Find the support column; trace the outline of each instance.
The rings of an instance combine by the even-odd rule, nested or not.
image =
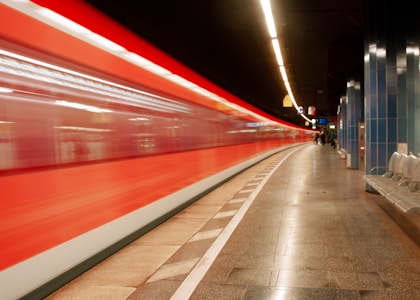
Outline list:
[[[347,168],[358,169],[359,167],[359,122],[362,117],[362,106],[361,97],[360,82],[351,81],[347,83],[347,118],[346,116],[347,124]]]
[[[338,146],[337,148],[339,153],[341,154],[342,158],[346,158],[347,138],[347,97],[344,96],[340,98],[340,104],[338,112],[337,111],[338,117],[338,126],[337,130]]]
[[[419,45],[410,43],[410,44],[406,46],[407,66],[406,71],[406,84],[408,108],[407,121],[407,153],[413,153],[418,154],[420,151],[420,98],[419,53]]]
[[[396,129],[396,113],[395,88],[395,69],[395,59],[392,59],[393,46],[391,36],[395,36],[394,22],[386,21],[385,4],[378,1],[371,1],[369,8],[369,30],[365,45],[365,115],[366,137],[366,173],[370,173],[372,168],[374,174],[384,174],[387,169],[387,163],[389,158],[396,149],[396,142],[394,133]],[[366,187],[368,191],[374,191],[368,184]],[[389,48],[388,54],[387,47]]]

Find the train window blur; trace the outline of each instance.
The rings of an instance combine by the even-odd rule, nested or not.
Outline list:
[[[124,86],[118,78],[118,84],[72,70],[54,66],[5,51],[0,51],[0,153],[0,170],[7,170],[78,163],[140,156],[252,142],[282,137],[287,131],[257,123],[251,123],[246,119],[175,98],[157,91],[152,93],[130,83]]]

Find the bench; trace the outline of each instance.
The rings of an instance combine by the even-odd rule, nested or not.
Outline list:
[[[364,176],[365,181],[380,194],[386,198],[389,202],[405,213],[409,213],[416,210],[420,210],[420,158],[413,155],[407,155],[402,153],[394,152],[390,158],[388,165],[388,170],[382,175],[374,174],[378,171],[377,167],[372,168],[368,174]]]

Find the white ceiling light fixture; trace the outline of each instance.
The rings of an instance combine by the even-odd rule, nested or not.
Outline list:
[[[301,111],[302,107],[298,105],[295,99],[291,89],[290,84],[288,79],[284,62],[281,52],[281,47],[277,35],[276,28],[273,16],[272,11],[270,0],[260,0],[266,23],[269,34],[272,40],[272,44],[279,68],[284,85],[294,106],[297,111],[302,117],[308,121],[310,121],[310,119],[304,115]]]

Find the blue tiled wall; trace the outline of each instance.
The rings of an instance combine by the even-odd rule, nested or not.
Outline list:
[[[359,169],[359,121],[362,117],[362,104],[360,87],[360,83],[352,81],[348,83],[347,92],[347,144],[347,153],[350,154],[347,159],[352,160],[347,164],[350,168]]]
[[[387,168],[388,161],[393,152],[403,148],[398,146],[406,146],[409,152],[420,153],[420,86],[419,63],[419,30],[416,21],[412,24],[406,23],[417,18],[407,18],[407,14],[416,14],[408,7],[395,2],[386,2],[374,1],[369,4],[369,13],[371,17],[368,22],[368,29],[365,38],[365,75],[364,80],[365,106],[366,142],[366,174],[373,167],[378,167],[379,174],[384,173]]]

